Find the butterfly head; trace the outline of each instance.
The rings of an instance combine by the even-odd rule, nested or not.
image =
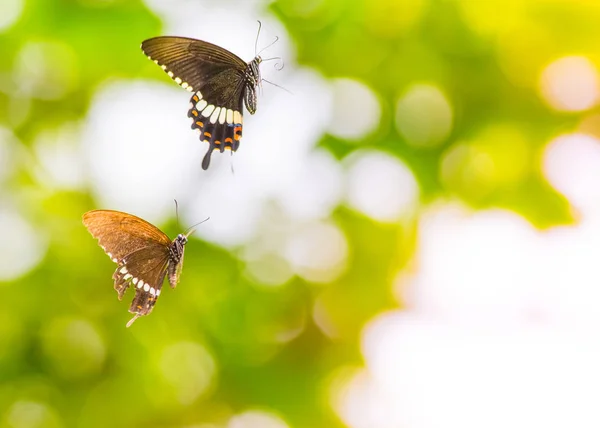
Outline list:
[[[177,241],[182,245],[183,245],[187,244],[188,240],[188,238],[191,234],[195,232],[196,229],[194,228],[184,233],[182,233],[177,236],[176,241]]]

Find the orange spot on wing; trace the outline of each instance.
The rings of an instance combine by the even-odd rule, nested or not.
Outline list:
[[[213,137],[212,136],[211,133],[207,132],[205,132],[204,135],[205,136],[209,138]]]
[[[229,138],[229,137],[225,139],[225,143],[232,143],[232,138]]]
[[[240,126],[235,126],[234,129],[234,138],[236,141],[240,140],[241,136],[242,127]]]
[[[192,97],[195,102],[198,102],[199,100],[199,98],[195,95]]]
[[[192,115],[193,115],[197,117],[198,116],[198,112],[195,110],[193,110],[191,111]]]
[[[194,123],[196,123],[196,125],[198,125],[200,127],[204,127],[204,126],[203,122],[199,121],[198,121]]]
[[[213,143],[216,145],[220,145],[221,143],[221,141],[217,140]]]

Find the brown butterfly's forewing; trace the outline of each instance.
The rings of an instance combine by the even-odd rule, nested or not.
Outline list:
[[[131,285],[135,288],[136,293],[129,311],[135,314],[134,318],[129,322],[127,327],[140,316],[147,315],[151,312],[160,293],[165,276],[168,272],[180,270],[183,253],[183,247],[187,241],[181,234],[173,243],[167,235],[151,224],[135,216],[122,212],[105,210],[88,211],[83,217],[83,222],[90,232],[98,241],[107,254],[118,266],[113,275],[114,287],[121,300],[127,288]]]
[[[83,223],[92,235],[99,241],[99,245],[103,248],[109,257],[116,263],[120,263],[123,257],[149,245],[157,245],[169,248],[171,242],[170,238],[156,227],[142,219],[133,215],[117,211],[107,210],[95,210],[87,212],[83,216]]]

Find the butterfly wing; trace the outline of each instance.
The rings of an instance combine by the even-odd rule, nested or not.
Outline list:
[[[117,211],[105,210],[95,210],[87,212],[83,216],[83,223],[92,235],[99,241],[99,245],[103,248],[112,261],[121,264],[123,257],[145,247],[156,245],[156,246],[168,248],[171,242],[168,236],[153,225],[140,218],[133,215]]]
[[[136,317],[150,313],[160,292],[169,264],[169,250],[171,242],[167,235],[151,224],[135,216],[123,212],[104,210],[86,212],[83,217],[83,223],[90,232],[98,241],[107,254],[118,266],[113,276],[114,286],[121,300],[128,287],[132,284],[136,287],[136,294],[129,311],[135,313]]]
[[[161,292],[163,282],[169,266],[169,253],[158,247],[145,247],[125,257],[123,265],[118,266],[113,276],[115,283],[115,288],[119,293],[119,299],[121,299],[123,294],[128,287],[132,284],[135,289],[135,296],[130,307],[129,312],[136,314],[135,319],[140,316],[147,315],[151,312]]]
[[[202,163],[203,170],[208,168],[212,151],[216,149],[222,152],[226,149],[237,150],[242,132],[242,106],[247,84],[246,70],[248,66],[244,61],[232,53],[216,45],[196,39],[177,37],[157,37],[143,41],[141,48],[146,55],[166,72],[174,81],[185,89],[194,93],[191,99],[188,115],[193,120],[192,128],[199,131],[200,141],[208,141],[209,149]]]
[[[210,89],[212,80],[226,70],[234,70],[242,83],[246,64],[243,60],[234,54],[216,45],[203,41],[190,38],[164,36],[149,39],[142,42],[141,49],[148,57],[158,65],[178,84],[190,92],[201,91],[205,88]],[[210,102],[229,98],[223,94],[209,91],[205,94]]]

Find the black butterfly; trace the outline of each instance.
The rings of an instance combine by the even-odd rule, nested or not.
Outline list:
[[[129,310],[136,315],[127,324],[127,328],[140,316],[147,315],[151,312],[161,292],[162,285],[167,274],[170,286],[174,289],[179,280],[183,264],[184,248],[188,237],[194,230],[186,234],[179,234],[173,241],[155,226],[135,216],[122,212],[107,210],[94,210],[83,214],[83,223],[107,254],[118,266],[113,275],[114,285],[120,301],[129,286],[133,284],[136,293]]]
[[[242,134],[242,100],[250,114],[255,114],[257,101],[256,87],[262,82],[259,66],[263,59],[258,55],[248,64],[234,54],[218,46],[201,40],[179,37],[155,37],[142,42],[141,48],[146,55],[166,72],[177,84],[194,94],[191,99],[188,114],[193,120],[192,128],[199,131],[200,141],[209,141],[209,148],[202,162],[202,168],[206,170],[209,166],[212,151],[216,149],[222,152],[226,149],[237,151]]]

